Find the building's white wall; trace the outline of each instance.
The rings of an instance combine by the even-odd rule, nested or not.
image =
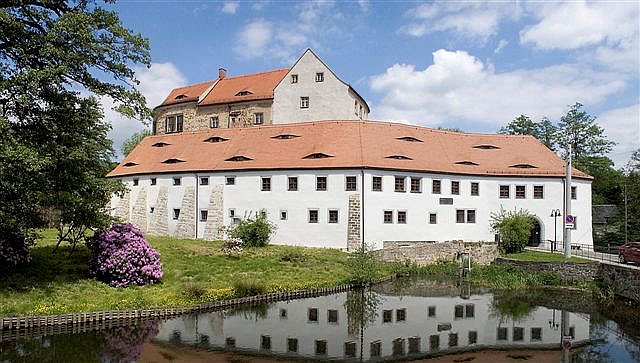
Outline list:
[[[292,68],[287,75],[274,90],[274,100],[272,108],[272,124],[302,122],[324,120],[349,120],[366,119],[368,115],[364,103],[350,91],[348,86],[336,77],[311,51],[307,51]],[[300,97],[309,97],[309,108],[300,108]],[[316,72],[324,72],[324,82],[315,82]],[[298,74],[298,83],[291,83],[291,74]],[[354,102],[358,103],[358,114],[355,113]],[[364,110],[361,116],[359,110],[360,104]]]

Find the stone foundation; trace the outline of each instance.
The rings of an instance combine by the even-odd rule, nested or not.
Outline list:
[[[174,236],[176,238],[196,238],[195,233],[195,223],[196,219],[195,202],[195,187],[191,186],[185,187],[176,229]]]
[[[223,190],[224,186],[220,184],[212,187],[209,203],[208,216],[203,235],[203,239],[208,240],[220,240],[225,238],[224,231],[224,201]]]
[[[352,251],[356,250],[361,247],[362,243],[361,234],[361,209],[360,194],[354,194],[349,196],[348,207],[348,214],[347,237],[347,251]]]
[[[383,249],[375,251],[376,255],[380,260],[388,262],[410,260],[421,266],[439,262],[440,261],[453,261],[457,259],[460,252],[465,252],[470,254],[473,262],[483,265],[491,264],[499,255],[498,245],[493,242],[474,242],[452,241],[443,242],[385,241],[383,244]]]

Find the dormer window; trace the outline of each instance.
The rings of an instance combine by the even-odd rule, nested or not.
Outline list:
[[[300,137],[300,136],[292,134],[282,134],[271,137],[274,139],[284,140],[291,139],[295,138]]]
[[[391,156],[387,156],[384,158],[399,160],[413,160],[413,159],[407,156],[401,155],[389,155]]]
[[[204,140],[204,142],[214,143],[225,142],[223,141],[228,141],[229,139],[217,136],[213,136]]]
[[[493,145],[487,144],[481,144],[483,145],[479,145],[473,146],[473,148],[487,150],[495,149],[499,149],[501,148]]]
[[[423,142],[423,141],[417,138],[410,136],[405,136],[403,137],[399,137],[396,139],[409,142]]]
[[[125,167],[130,167],[137,166],[138,164],[134,162],[128,162],[122,165]]]
[[[188,96],[184,94],[180,94],[174,97],[176,98],[174,99],[179,100],[184,99],[188,97]]]
[[[318,159],[334,157],[331,155],[323,153],[317,152],[319,153],[312,153],[302,158],[305,159]]]
[[[298,83],[298,75],[296,74],[292,74],[291,77],[291,83],[293,84]]]
[[[515,164],[510,166],[511,168],[515,168],[528,169],[537,168],[536,166],[529,164],[525,163],[521,163],[519,164]]]
[[[186,161],[176,158],[172,158],[165,160],[161,163],[169,164],[173,164],[185,162]]]
[[[226,161],[238,162],[254,160],[250,158],[242,155],[235,155],[237,156],[233,156],[225,160]]]
[[[161,141],[159,142],[155,142],[157,143],[152,144],[152,147],[165,147],[170,145],[171,144]]]
[[[324,80],[324,73],[322,72],[317,72],[315,76],[315,81],[318,82],[323,82]]]
[[[247,90],[244,90],[239,92],[235,95],[238,96],[245,96],[253,94],[253,93]]]
[[[458,161],[454,164],[461,165],[478,166],[480,164],[471,161],[465,160],[463,161]]]

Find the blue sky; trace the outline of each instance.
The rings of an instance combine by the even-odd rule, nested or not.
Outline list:
[[[151,107],[159,104],[172,88],[217,78],[218,67],[225,67],[232,76],[291,66],[306,48],[310,47],[345,81],[351,84],[368,102],[372,110],[370,119],[403,122],[433,127],[457,127],[470,132],[493,133],[520,114],[525,114],[537,121],[546,116],[556,122],[574,102],[581,102],[606,130],[609,137],[619,143],[610,155],[619,167],[623,166],[632,151],[640,147],[640,3],[636,1],[600,2],[511,2],[315,1],[162,1],[122,0],[109,8],[117,11],[125,26],[147,37],[151,42],[152,68],[137,70],[142,89]],[[112,134],[116,148],[125,137],[142,128],[138,122],[123,120],[107,110],[114,127]]]

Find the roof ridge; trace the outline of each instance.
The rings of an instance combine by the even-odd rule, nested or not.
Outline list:
[[[258,75],[272,73],[285,71],[289,71],[291,69],[289,68],[280,68],[282,69],[277,69],[273,70],[260,72],[248,74],[240,75],[235,76],[225,77],[219,80],[235,79],[247,77],[257,76]]]

